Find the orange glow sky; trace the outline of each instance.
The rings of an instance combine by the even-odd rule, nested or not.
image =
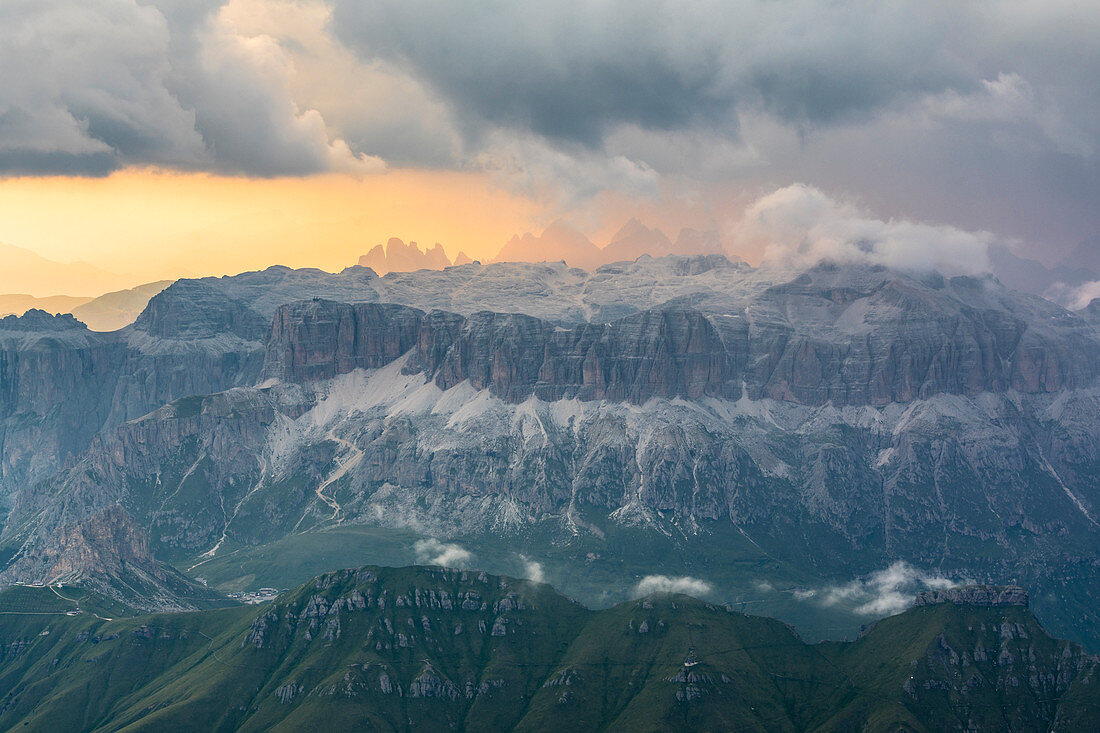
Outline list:
[[[682,226],[717,231],[728,250],[756,264],[771,244],[800,247],[857,234],[922,231],[902,244],[919,260],[931,242],[996,240],[1051,265],[1081,249],[1091,260],[1100,241],[1100,124],[1096,42],[1100,10],[1079,2],[979,4],[901,2],[883,8],[854,0],[800,2],[796,19],[784,2],[746,1],[733,13],[722,3],[417,3],[406,0],[246,0],[86,3],[28,3],[0,31],[0,154],[0,241],[60,262],[83,260],[138,284],[156,279],[230,273],[277,264],[339,270],[391,236],[486,260],[510,238],[563,218],[601,247],[631,216],[675,239]],[[946,227],[932,233],[913,224]]]
[[[0,242],[26,248],[57,261],[84,260],[111,271],[134,276],[137,282],[168,277],[234,273],[276,264],[337,270],[355,263],[359,255],[392,236],[429,245],[440,242],[452,258],[461,249],[474,258],[491,258],[511,235],[544,226],[539,205],[493,186],[484,174],[474,173],[404,170],[361,177],[340,174],[271,179],[128,170],[104,178],[48,177],[0,179]]]
[[[149,169],[127,169],[102,178],[52,176],[0,178],[0,243],[22,247],[59,262],[85,261],[138,283],[161,279],[238,273],[278,264],[338,271],[355,263],[360,255],[393,237],[416,242],[425,248],[441,242],[451,259],[461,250],[476,259],[491,260],[512,235],[540,231],[561,213],[555,206],[502,189],[485,173],[403,169],[363,176],[336,174],[274,178],[238,177],[181,173]],[[602,247],[632,215],[674,237],[681,227],[714,228],[714,202],[737,210],[744,192],[712,196],[706,201],[689,199],[639,200],[607,192],[582,209],[570,212],[569,221]]]

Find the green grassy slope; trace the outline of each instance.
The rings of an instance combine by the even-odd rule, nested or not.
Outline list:
[[[856,642],[807,645],[785,624],[676,594],[652,596],[592,612],[542,584],[481,573],[420,567],[366,568],[324,574],[267,605],[103,620],[90,612],[47,599],[38,588],[0,591],[0,609],[43,609],[0,616],[0,729],[128,731],[219,730],[634,730],[1100,730],[1100,669],[1077,645],[1051,638],[1024,607],[922,606],[878,623]]]

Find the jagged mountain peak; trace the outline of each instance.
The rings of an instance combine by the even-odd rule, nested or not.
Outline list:
[[[64,313],[55,315],[33,307],[20,316],[10,315],[0,319],[0,330],[28,332],[48,332],[87,331],[87,326],[75,318],[72,314]]]
[[[366,254],[361,256],[358,262],[358,266],[369,268],[381,276],[391,272],[409,272],[424,269],[440,270],[453,264],[447,256],[441,244],[437,243],[432,247],[422,249],[416,241],[406,243],[398,237],[391,237],[384,246],[378,244]]]
[[[121,334],[90,334],[81,341],[0,339],[9,389],[0,393],[4,432],[3,481],[20,527],[5,525],[0,545],[42,551],[71,520],[54,509],[80,505],[94,512],[119,504],[147,531],[153,558],[194,565],[205,554],[292,540],[301,529],[407,521],[442,533],[492,531],[537,538],[575,527],[574,542],[602,543],[626,530],[728,544],[733,528],[800,567],[812,556],[814,569],[900,557],[926,564],[951,563],[979,581],[1002,582],[1007,569],[1036,583],[1034,557],[1082,577],[1076,619],[1089,619],[1089,566],[1069,565],[1074,552],[1093,558],[1098,502],[1094,487],[1097,334],[1087,319],[988,280],[937,278],[868,267],[824,265],[799,274],[756,269],[715,256],[642,258],[585,272],[560,263],[502,263],[377,276],[362,267],[336,274],[282,269],[177,283],[155,298],[140,324]],[[981,565],[982,552],[997,554],[1003,565]]]

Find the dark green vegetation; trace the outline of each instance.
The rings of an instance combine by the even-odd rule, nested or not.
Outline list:
[[[654,596],[590,612],[545,585],[480,573],[417,567],[396,569],[368,567],[325,574],[269,605],[102,620],[89,613],[66,615],[65,601],[48,589],[16,588],[0,593],[0,610],[35,607],[35,613],[0,615],[0,729],[31,730],[591,730],[1100,730],[1100,663],[1073,643],[1052,639],[1023,606],[982,607],[948,604],[922,606],[878,623],[856,642],[807,645],[782,623],[679,595]]]
[[[666,575],[705,577],[715,588],[705,599],[731,605],[738,611],[777,618],[794,626],[803,639],[854,639],[869,618],[851,611],[855,604],[842,601],[830,606],[797,600],[789,590],[821,586],[821,578],[769,557],[738,534],[715,533],[691,542],[657,533],[607,522],[598,538],[590,534],[562,539],[560,526],[536,527],[522,537],[460,536],[449,538],[473,555],[468,564],[500,575],[527,576],[529,562],[538,562],[545,581],[588,606],[601,609],[629,599],[636,584],[656,568]],[[256,547],[230,545],[214,559],[192,557],[176,564],[190,576],[204,578],[212,588],[225,592],[254,591],[262,587],[291,588],[335,567],[366,565],[404,566],[424,561],[414,550],[415,542],[426,536],[410,529],[349,524],[290,535]],[[525,555],[515,547],[536,546],[545,549],[538,555]],[[767,579],[772,587],[762,591],[760,579]]]

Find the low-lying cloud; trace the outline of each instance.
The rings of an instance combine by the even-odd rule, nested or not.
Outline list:
[[[544,569],[541,563],[523,556],[520,556],[524,563],[524,567],[525,577],[529,580],[540,583],[546,582]]]
[[[434,538],[428,538],[417,541],[414,545],[414,549],[418,562],[426,564],[460,568],[467,566],[472,559],[473,555],[461,546],[453,543],[444,543]]]
[[[688,576],[647,575],[635,587],[634,597],[639,597],[657,593],[679,593],[696,596],[707,594],[712,590],[711,584],[703,580]]]
[[[1054,283],[1044,295],[1049,299],[1062,305],[1071,310],[1080,310],[1086,307],[1095,299],[1100,297],[1100,281],[1090,281],[1077,285],[1069,285],[1063,282]]]
[[[854,613],[871,616],[884,616],[898,613],[911,606],[919,590],[930,589],[939,590],[956,587],[964,582],[936,574],[924,572],[903,561],[898,561],[887,568],[839,586],[830,586],[819,592],[805,592],[798,600],[818,599],[823,605],[855,604]]]
[[[990,271],[988,248],[994,238],[987,232],[969,232],[949,226],[933,225],[901,220],[882,220],[874,218],[854,204],[836,200],[815,187],[803,184],[793,184],[762,197],[750,205],[732,231],[732,240],[749,248],[764,243],[764,261],[773,265],[802,269],[826,261],[848,264],[883,265],[894,269],[923,272],[935,270],[947,275],[976,274]]]

